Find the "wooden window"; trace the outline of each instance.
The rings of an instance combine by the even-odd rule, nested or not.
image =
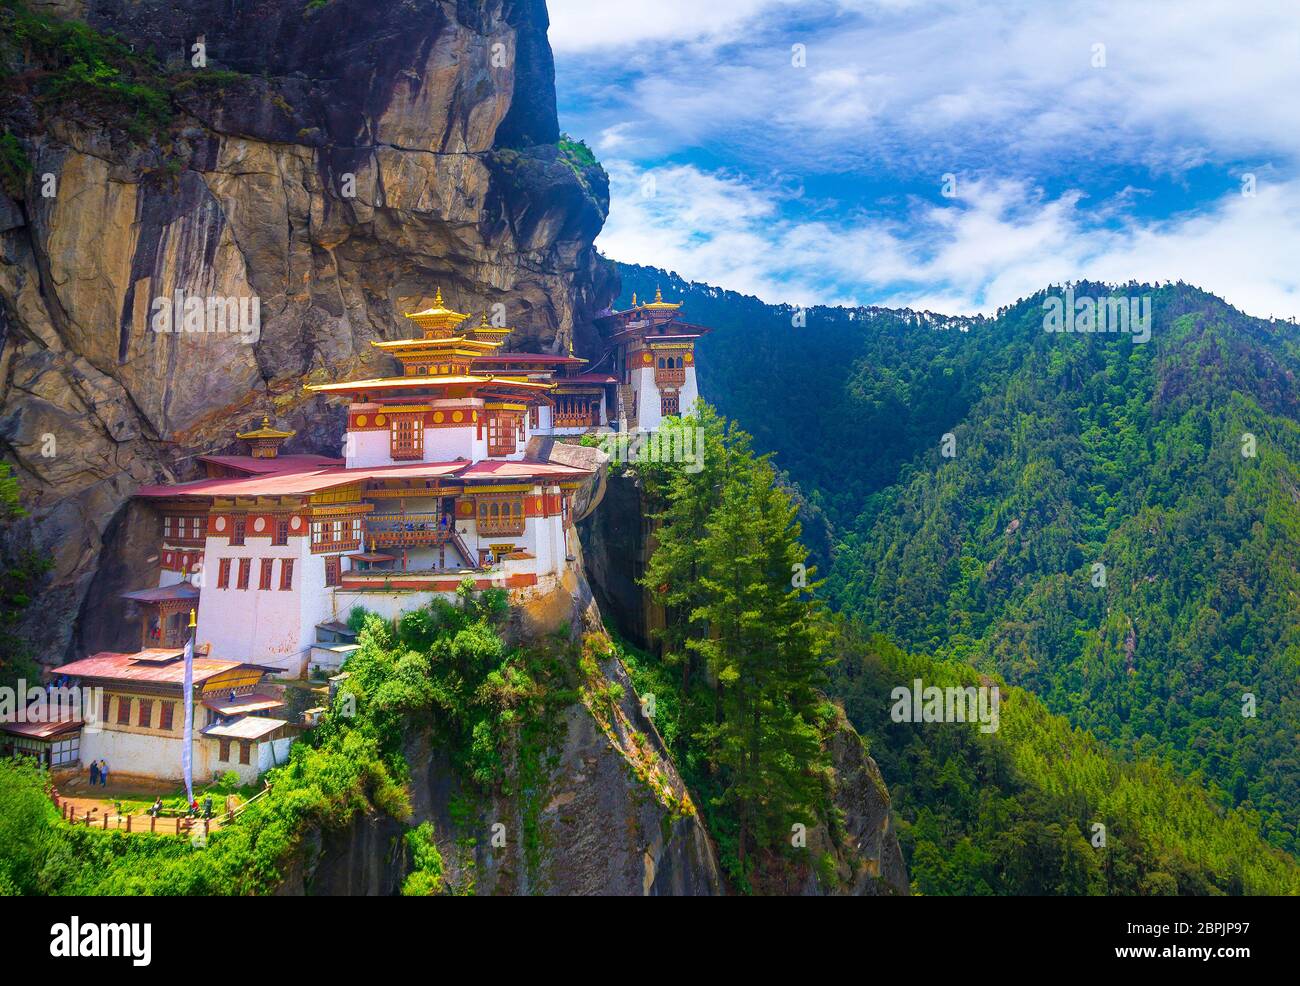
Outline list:
[[[268,558],[261,559],[259,582],[259,590],[265,591],[271,589],[272,585],[274,559]]]
[[[173,528],[174,518],[171,516],[165,516],[163,520],[163,537],[167,540],[171,540],[173,536]]]
[[[293,569],[293,559],[286,558],[281,560],[281,569],[280,590],[284,591],[288,591],[292,590]]]
[[[149,728],[152,726],[152,700],[141,699],[139,702],[139,709],[137,723],[140,727]]]
[[[118,710],[117,723],[120,725],[130,725],[130,709],[131,701],[129,697],[125,696],[118,696]]]
[[[289,520],[285,518],[275,520],[275,532],[272,544],[280,546],[288,545],[289,527]]]
[[[160,730],[171,732],[174,727],[174,717],[175,703],[165,701],[160,703]]]
[[[340,585],[341,579],[341,566],[340,557],[335,555],[325,557],[325,586],[330,587]]]
[[[535,429],[539,428],[539,417],[540,409],[538,405],[532,405],[529,409],[529,422],[530,428]]]
[[[101,724],[105,724],[109,722],[110,716],[110,712],[111,696],[104,692],[101,697],[101,713],[100,720]]]
[[[489,417],[488,424],[488,435],[489,455],[506,455],[513,454],[516,450],[517,443],[516,434],[516,420],[512,415],[494,414]]]
[[[248,765],[251,761],[251,741],[240,740],[240,745],[239,762],[243,765]]]
[[[241,545],[245,544],[246,527],[246,518],[241,517],[233,520],[230,540],[230,544],[235,545]]]
[[[251,559],[247,558],[241,558],[239,562],[237,589],[242,590],[246,590],[249,588],[251,572]]]
[[[663,394],[661,397],[661,415],[666,417],[679,414],[679,396],[676,392],[671,394]]]
[[[219,561],[217,589],[229,589],[231,567],[231,559],[222,557]]]
[[[423,456],[423,414],[398,414],[392,418],[390,436],[390,447],[391,457],[395,460],[420,460]]]
[[[230,762],[230,745],[231,741],[222,737],[219,742],[218,760],[222,762]]]
[[[523,497],[485,497],[478,500],[477,527],[480,534],[496,535],[501,534],[522,534],[524,530]]]
[[[362,520],[360,516],[335,520],[313,521],[311,528],[311,550],[315,553],[337,552],[341,550],[353,550],[359,547],[362,528]]]
[[[196,539],[203,539],[206,535],[206,518],[196,516],[191,519],[191,525],[192,537]]]

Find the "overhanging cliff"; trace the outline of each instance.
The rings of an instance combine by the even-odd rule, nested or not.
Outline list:
[[[40,20],[27,9],[0,11],[8,29],[3,54],[12,75],[0,109],[16,163],[0,204],[0,455],[15,464],[30,518],[10,528],[0,551],[32,546],[55,564],[25,631],[40,659],[56,663],[74,650],[119,645],[116,595],[152,575],[150,538],[138,536],[141,520],[126,504],[136,485],[190,477],[194,454],[227,450],[233,426],[266,414],[299,432],[288,450],[337,453],[339,412],[303,395],[302,382],[361,371],[376,362],[368,342],[405,334],[399,313],[430,300],[436,287],[462,311],[500,310],[517,327],[511,348],[592,350],[590,316],[611,297],[610,271],[591,248],[609,205],[606,176],[559,140],[545,6],[540,0],[501,0],[480,4],[415,0],[265,0],[255,3],[71,0],[37,8],[79,21]],[[199,298],[258,298],[261,318],[256,340],[226,332],[153,332],[154,301],[179,292]],[[123,85],[75,84],[83,70],[95,78],[100,59]],[[94,29],[64,43],[80,21]],[[91,52],[71,63],[64,50]]]

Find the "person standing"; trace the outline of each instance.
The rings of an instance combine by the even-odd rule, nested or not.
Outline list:
[[[105,760],[101,758],[99,762],[99,766],[100,782],[102,787],[106,787],[109,773],[109,769]]]
[[[92,787],[98,784],[100,776],[98,761],[92,761],[89,768],[90,784]]]

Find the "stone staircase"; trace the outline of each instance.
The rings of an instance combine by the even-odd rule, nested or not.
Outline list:
[[[637,427],[638,420],[637,393],[631,384],[618,385],[618,417],[620,422],[626,422],[625,428],[630,431]]]

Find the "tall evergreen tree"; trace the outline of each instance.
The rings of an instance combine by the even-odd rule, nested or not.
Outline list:
[[[748,455],[733,457],[718,506],[706,524],[706,534],[700,549],[702,603],[692,612],[692,621],[707,624],[709,635],[692,637],[687,645],[703,656],[718,687],[718,716],[699,731],[723,777],[721,802],[735,809],[739,829],[736,859],[743,879],[750,849],[774,846],[796,820],[812,825],[824,803],[826,766],[815,715],[824,667],[820,658],[826,641],[820,613],[803,588],[792,583],[794,571],[806,560],[806,551],[797,543],[798,527],[789,497],[776,484],[771,465]]]

